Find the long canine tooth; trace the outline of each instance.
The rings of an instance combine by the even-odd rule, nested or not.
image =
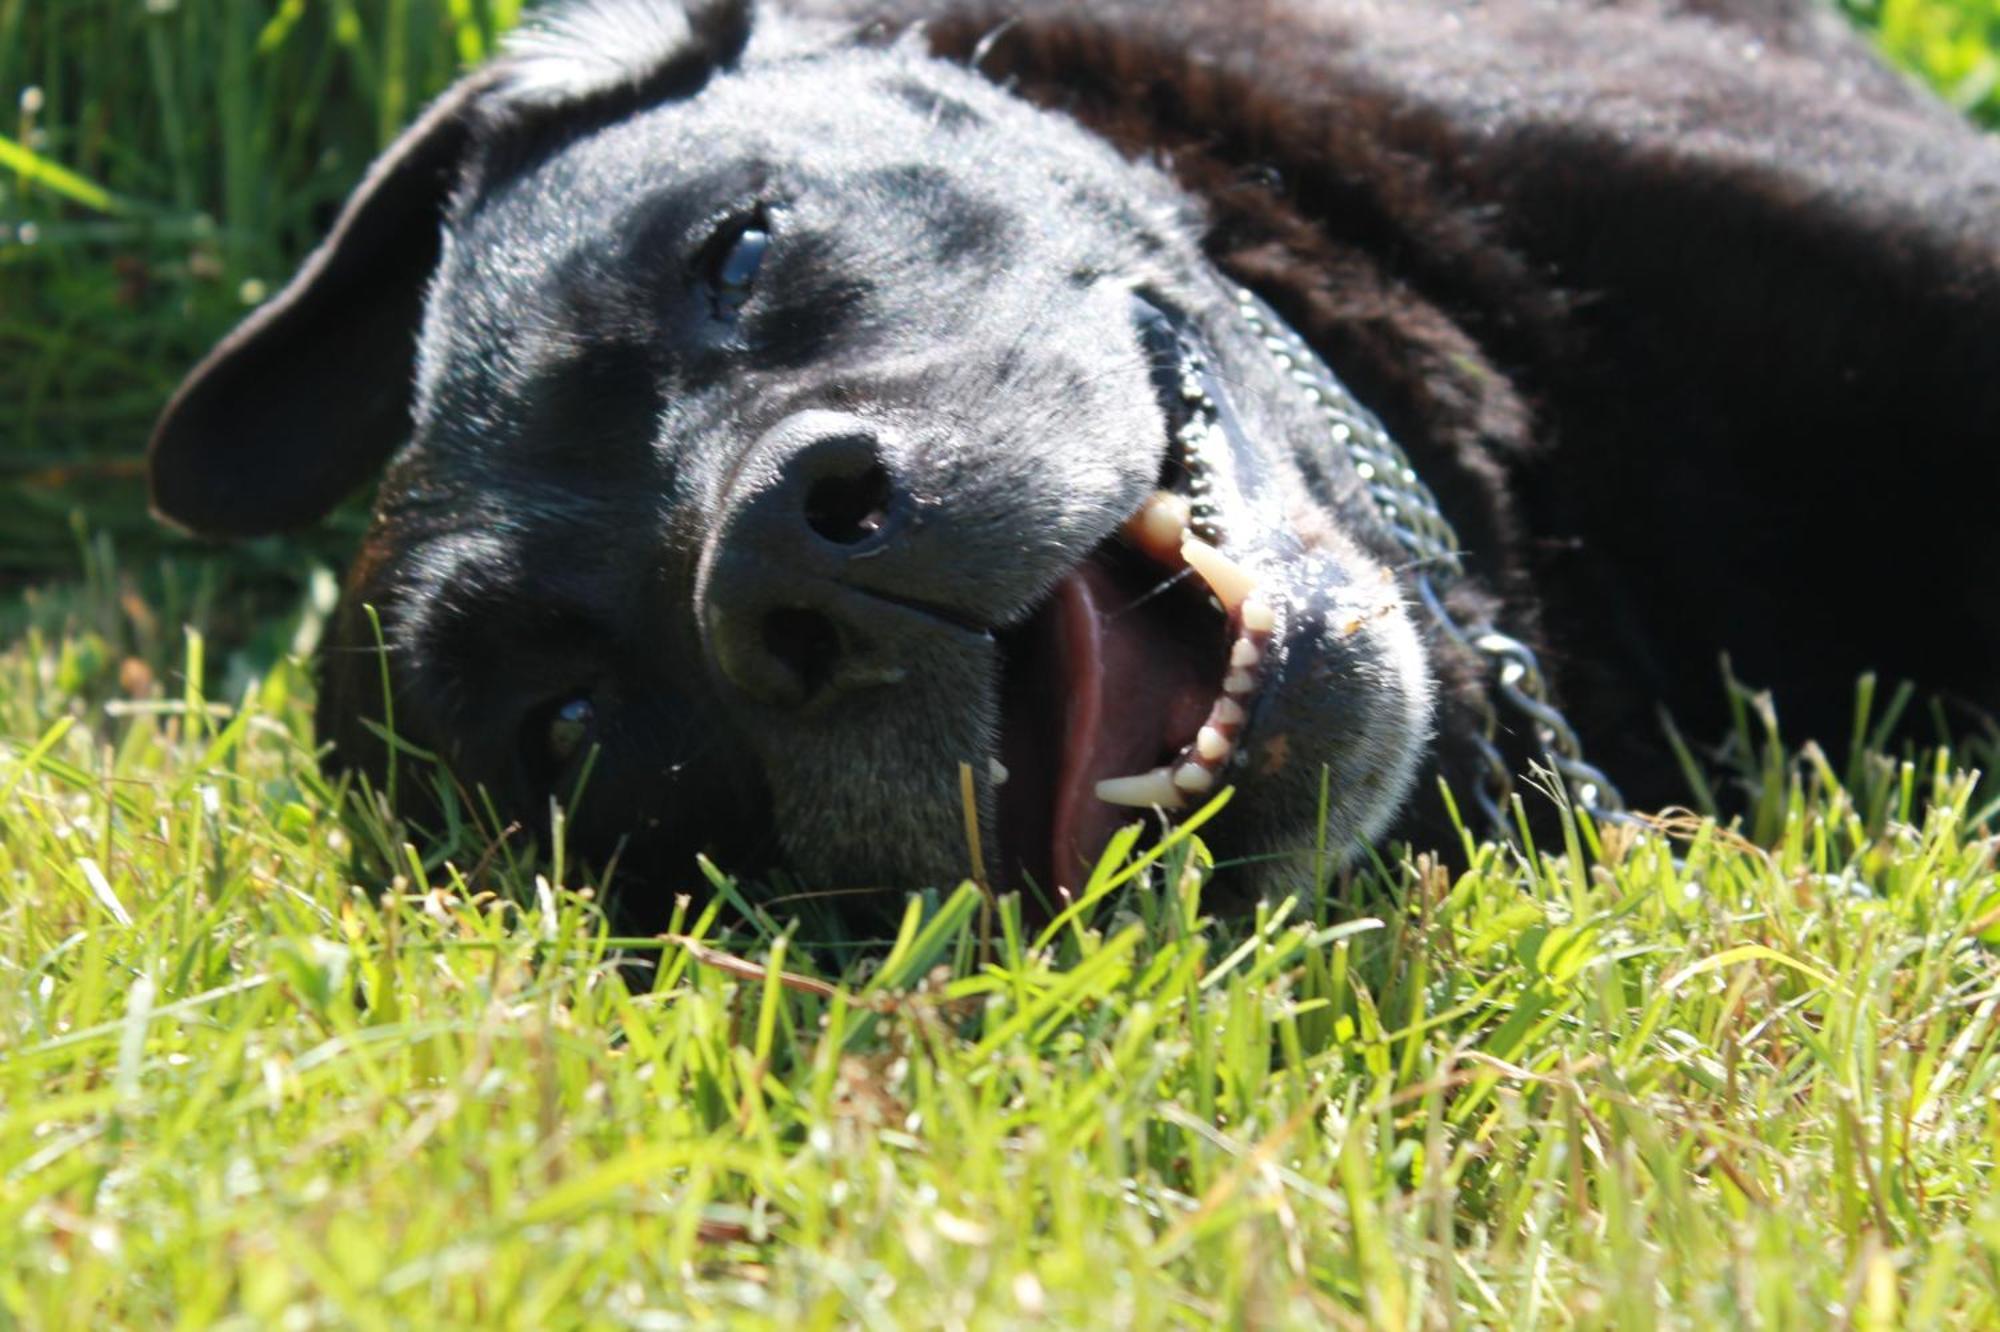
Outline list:
[[[1212,726],[1204,725],[1198,731],[1195,742],[1195,749],[1200,758],[1211,763],[1218,761],[1228,753],[1230,746],[1228,739]]]
[[[1197,763],[1186,763],[1173,773],[1172,781],[1174,786],[1189,794],[1197,795],[1205,793],[1213,787],[1215,778],[1209,770]]]
[[[1247,631],[1255,633],[1270,633],[1275,626],[1275,612],[1268,602],[1259,597],[1252,596],[1245,599],[1240,609],[1240,620],[1243,628]]]
[[[1161,767],[1142,774],[1105,779],[1096,784],[1095,795],[1101,802],[1124,807],[1178,809],[1184,806],[1185,800],[1169,768]]]
[[[1191,520],[1190,503],[1185,497],[1166,491],[1155,491],[1123,527],[1127,536],[1147,554],[1160,562],[1171,563],[1180,550]]]
[[[1190,534],[1182,540],[1181,557],[1203,578],[1226,611],[1233,613],[1255,589],[1255,581],[1250,572],[1216,548]]]

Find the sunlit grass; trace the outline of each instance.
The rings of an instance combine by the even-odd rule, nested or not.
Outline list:
[[[1479,843],[1461,872],[1404,858],[1330,882],[1323,919],[1293,901],[1232,921],[1205,918],[1199,848],[1185,841],[1075,914],[1037,932],[966,885],[914,897],[897,939],[858,954],[699,867],[667,938],[614,939],[581,873],[461,829],[453,845],[411,841],[354,790],[330,788],[314,761],[306,671],[278,645],[205,662],[206,640],[173,641],[102,553],[93,584],[24,607],[0,664],[0,1229],[0,1311],[28,1325],[602,1324],[1157,1325],[1990,1326],[1999,1315],[2000,1212],[1988,1196],[2000,1093],[2000,969],[1984,939],[2000,933],[2000,881],[1972,782],[1943,757],[1830,762],[1768,749],[1753,696],[1721,782],[1741,782],[1766,846],[1696,815],[1654,828],[1569,822],[1567,836],[1532,852]],[[318,609],[277,620],[274,637],[309,645]]]
[[[1896,63],[1925,80],[1950,102],[1988,127],[2000,127],[2000,0],[1843,0],[1842,8],[1874,32],[1881,47]]]

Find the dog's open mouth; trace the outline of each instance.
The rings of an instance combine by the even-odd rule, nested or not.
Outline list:
[[[1242,754],[1241,741],[1265,678],[1279,611],[1250,569],[1226,552],[1219,509],[1234,445],[1198,346],[1150,302],[1137,299],[1139,331],[1152,356],[1169,432],[1162,487],[1051,594],[1025,623],[1001,636],[1002,684],[999,815],[1002,874],[1055,890],[1078,888],[1113,833],[1139,810],[1182,810],[1217,789]]]

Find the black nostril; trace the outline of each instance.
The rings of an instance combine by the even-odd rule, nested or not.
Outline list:
[[[881,464],[877,463],[855,474],[826,476],[813,481],[805,497],[805,519],[811,529],[826,540],[843,545],[857,544],[876,534],[888,523],[893,492],[889,474]]]
[[[838,662],[841,649],[839,633],[832,621],[818,612],[803,608],[779,608],[766,613],[762,625],[763,647],[774,660],[783,666],[797,682],[800,691],[794,702],[804,702],[820,692],[830,678]]]
[[[709,663],[733,695],[767,708],[815,708],[834,696],[897,684],[909,673],[903,656],[928,633],[926,613],[912,604],[910,561],[898,543],[916,524],[916,501],[897,465],[897,440],[863,417],[826,410],[806,410],[785,418],[754,443],[720,509],[703,583],[696,591]]]

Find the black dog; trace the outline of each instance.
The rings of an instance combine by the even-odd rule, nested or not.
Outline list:
[[[967,871],[960,764],[971,764],[992,870],[1006,881],[1069,886],[1132,808],[1189,809],[1226,782],[1240,793],[1209,834],[1248,892],[1296,875],[1317,840],[1345,849],[1435,811],[1432,774],[1477,787],[1486,733],[1517,767],[1551,738],[1493,691],[1537,650],[1593,758],[1645,802],[1673,794],[1654,709],[1713,727],[1719,650],[1778,690],[1794,728],[1844,735],[1855,673],[1885,669],[1986,706],[2000,693],[2000,599],[1986,567],[2000,422],[2000,151],[1879,63],[1811,0],[1105,3],[822,0],[785,6],[604,0],[562,8],[445,96],[377,165],[303,272],[192,374],[152,443],[157,508],[196,532],[237,536],[308,523],[390,462],[327,661],[320,721],[340,763],[383,766],[382,721],[528,821],[590,771],[575,837],[643,882],[683,877],[692,852],[789,869],[811,885],[913,886]],[[378,613],[394,684],[385,702],[368,608]]]

